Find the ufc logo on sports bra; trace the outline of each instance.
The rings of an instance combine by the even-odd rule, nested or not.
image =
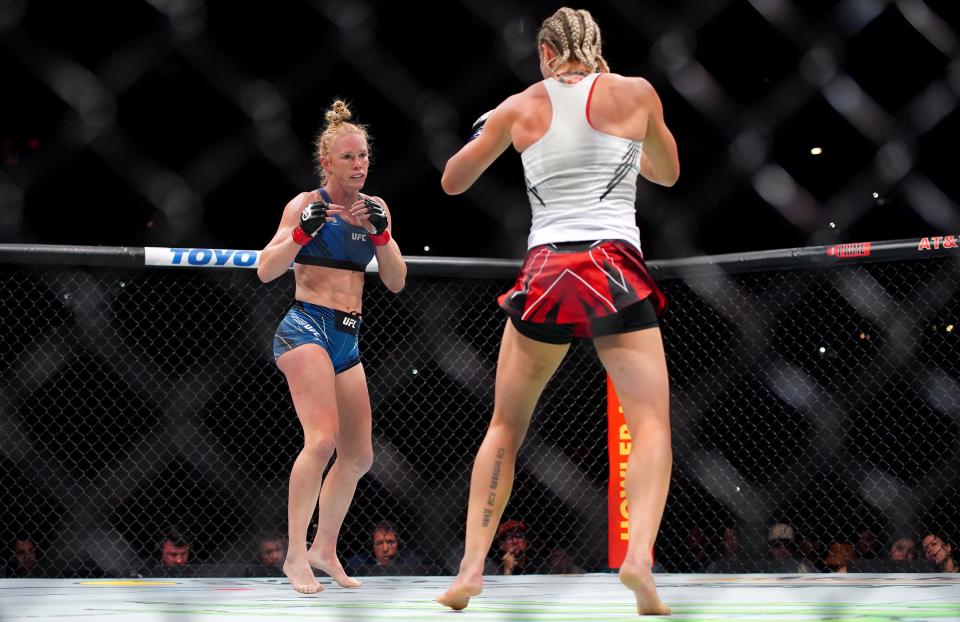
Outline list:
[[[355,233],[351,233],[352,240],[357,241],[366,241],[367,237],[365,234]]]

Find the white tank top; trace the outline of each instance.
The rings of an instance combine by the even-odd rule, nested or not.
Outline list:
[[[552,105],[553,114],[550,126],[543,136],[521,153],[528,196],[532,210],[532,223],[527,249],[547,243],[609,239],[626,240],[640,249],[640,238],[635,216],[636,184],[642,147],[642,142],[602,133],[591,126],[587,118],[587,104],[599,74],[592,74],[573,84],[565,84],[551,78],[543,81]]]

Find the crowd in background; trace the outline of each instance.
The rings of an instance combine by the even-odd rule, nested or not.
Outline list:
[[[861,526],[849,538],[826,543],[799,532],[789,523],[775,522],[768,530],[764,556],[746,554],[742,534],[736,526],[726,526],[712,532],[696,526],[688,530],[684,555],[656,559],[655,572],[732,574],[750,572],[795,573],[834,572],[960,572],[960,563],[955,555],[951,538],[943,533],[930,530],[915,534],[900,534],[883,541],[872,529]],[[288,542],[281,532],[260,534],[249,545],[249,559],[233,564],[198,563],[192,538],[181,529],[171,528],[158,538],[155,555],[129,571],[128,576],[149,577],[202,576],[284,577],[282,569]],[[582,568],[567,549],[531,540],[526,523],[510,518],[499,526],[496,540],[487,559],[486,574],[575,574],[604,571],[608,568]],[[447,575],[441,563],[429,559],[402,538],[399,529],[389,521],[379,521],[370,529],[368,549],[346,555],[343,563],[350,576],[417,575]],[[49,552],[31,534],[21,533],[13,536],[2,575],[9,578],[99,577],[116,575],[105,571],[90,559],[61,555],[76,560],[66,565],[53,563]]]
[[[854,572],[882,573],[887,572],[953,573],[960,571],[950,538],[941,532],[929,530],[916,534],[898,534],[888,539],[881,539],[873,529],[865,526],[856,527],[849,536],[826,542],[798,531],[788,523],[778,522],[769,527],[763,555],[746,554],[741,532],[736,526],[725,526],[715,533],[709,533],[701,527],[693,526],[687,531],[685,554],[678,559],[665,559],[659,569],[672,572],[725,574],[750,572],[795,573],[835,572],[839,573]]]

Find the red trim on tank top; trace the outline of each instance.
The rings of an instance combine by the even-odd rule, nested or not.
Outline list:
[[[592,99],[594,89],[598,81],[600,76],[598,75],[594,80],[591,85],[586,103],[586,119],[591,128],[597,131],[599,131],[594,125],[590,117],[590,106]]]

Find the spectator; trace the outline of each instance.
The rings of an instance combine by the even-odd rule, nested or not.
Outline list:
[[[260,537],[256,540],[256,548],[257,560],[247,569],[246,576],[255,577],[284,577],[283,566],[286,556],[287,543],[285,537],[277,534],[268,534]]]
[[[853,544],[834,542],[829,545],[824,561],[825,566],[832,572],[839,573],[848,573],[848,563],[852,560],[858,559],[858,553],[857,549]]]
[[[724,574],[741,571],[745,566],[744,554],[740,543],[739,530],[735,527],[724,527],[721,532],[719,544],[715,558],[710,560],[704,567],[703,572]]]
[[[784,567],[784,572],[809,573],[816,571],[812,564],[802,558],[795,541],[795,529],[787,523],[779,522],[772,526],[768,534],[769,555],[770,559],[780,562]]]
[[[14,539],[12,549],[12,557],[7,561],[6,576],[12,578],[40,577],[45,576],[43,566],[40,561],[40,556],[36,542],[33,538],[25,534],[18,534]]]
[[[160,546],[160,566],[168,568],[187,566],[190,562],[190,541],[181,533],[175,529],[169,531],[166,535]]]
[[[527,526],[520,520],[507,520],[498,527],[497,534],[497,541],[499,545],[500,559],[500,573],[504,575],[529,574],[536,572],[530,562],[530,544],[527,534]]]
[[[698,526],[692,526],[687,534],[686,541],[686,550],[687,554],[680,562],[675,570],[676,572],[687,573],[699,573],[708,572],[712,566],[712,561],[708,552],[709,539],[703,529]]]
[[[396,529],[389,523],[383,522],[374,527],[372,538],[373,556],[377,564],[382,567],[387,567],[394,563],[397,559],[399,555],[399,538]]]
[[[178,576],[187,576],[193,573],[191,554],[191,543],[190,538],[177,529],[173,528],[166,532],[158,545],[158,557],[149,561],[141,572],[142,576],[155,576],[159,577]]]
[[[889,551],[889,559],[896,561],[914,561],[916,558],[916,551],[915,540],[911,537],[901,537],[894,541]]]
[[[547,565],[546,572],[549,574],[583,574],[584,570],[575,564],[572,558],[567,550],[563,548],[555,548],[547,555]]]
[[[719,558],[726,560],[737,560],[742,559],[743,553],[740,542],[739,531],[736,527],[723,527],[721,535],[719,550]]]
[[[873,530],[864,526],[860,526],[857,530],[858,539],[856,543],[856,547],[857,559],[874,559],[880,557],[881,547],[879,540]]]
[[[424,565],[416,554],[404,549],[401,555],[400,539],[397,530],[393,524],[387,521],[382,521],[373,527],[371,534],[371,552],[351,558],[347,563],[347,572],[358,576],[383,575],[418,575],[427,573]]]
[[[811,536],[797,536],[797,547],[799,556],[812,566],[814,572],[826,572],[827,569],[823,562],[825,555],[823,544],[819,539]]]
[[[789,560],[793,555],[792,548],[794,544],[795,530],[790,526],[784,523],[777,523],[770,528],[768,535],[769,557],[776,560]]]
[[[929,531],[922,539],[921,542],[925,558],[934,564],[937,573],[955,573],[960,572],[960,568],[952,556],[952,546],[946,538]]]

